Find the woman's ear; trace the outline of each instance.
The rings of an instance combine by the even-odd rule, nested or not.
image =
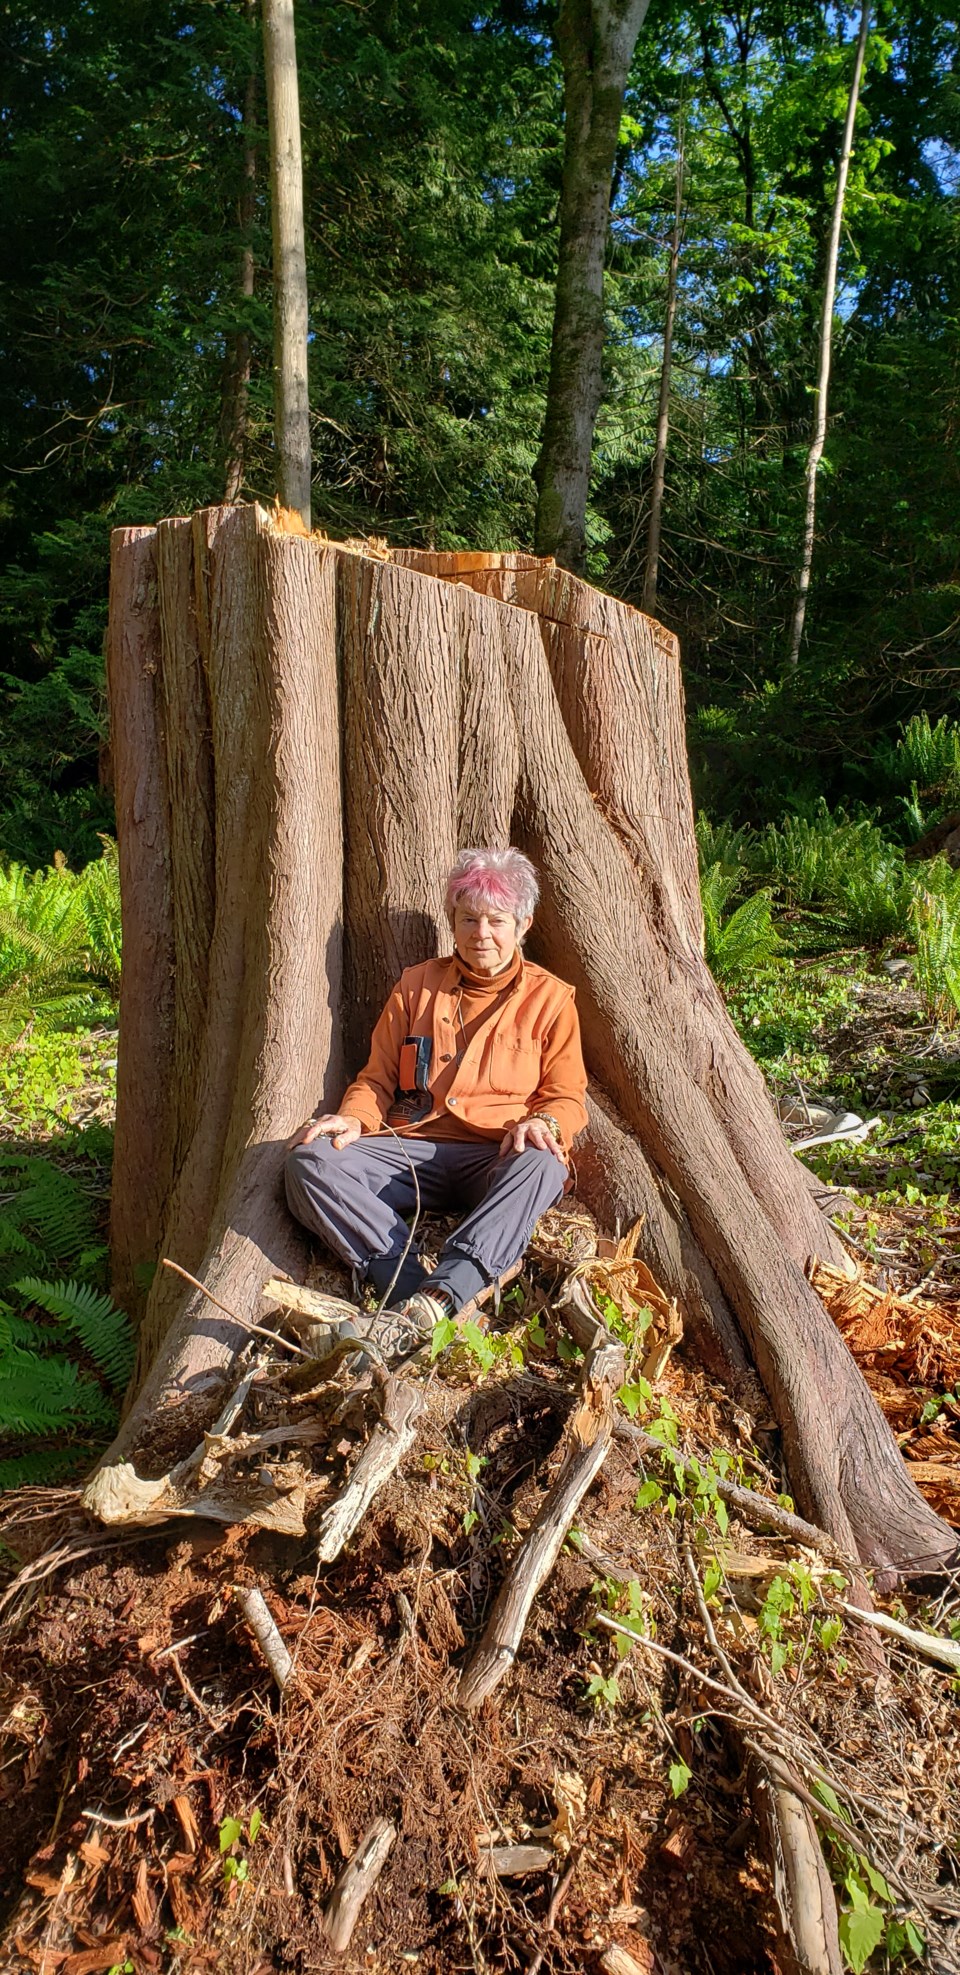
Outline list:
[[[532,915],[528,915],[527,917],[516,920],[516,935],[517,943],[521,944],[532,923]]]

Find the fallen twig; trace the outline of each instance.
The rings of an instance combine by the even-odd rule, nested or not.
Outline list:
[[[293,1663],[261,1592],[255,1588],[234,1588],[234,1593],[245,1620],[257,1641],[281,1692],[286,1688],[293,1670]]]
[[[577,1343],[588,1352],[582,1370],[579,1402],[564,1430],[564,1453],[560,1471],[519,1549],[498,1594],[481,1639],[464,1668],[456,1694],[460,1705],[470,1711],[479,1706],[513,1663],[533,1601],[551,1571],[583,1497],[601,1469],[612,1442],[614,1396],[624,1377],[624,1353],[598,1318],[585,1289],[573,1279],[561,1303],[561,1313]]]
[[[169,1258],[163,1256],[161,1265],[175,1273],[204,1295],[212,1304],[240,1328],[254,1335],[262,1337],[301,1358],[309,1357],[310,1353],[301,1346],[273,1331],[240,1316],[214,1296],[199,1279]]]
[[[342,1953],[348,1947],[364,1902],[379,1879],[397,1835],[396,1825],[382,1817],[370,1827],[338,1879],[323,1917],[322,1928],[331,1948]]]
[[[925,1657],[946,1667],[956,1674],[960,1672],[960,1641],[949,1640],[940,1635],[923,1632],[906,1626],[882,1611],[865,1611],[838,1598],[837,1603],[847,1616],[859,1623],[871,1626],[910,1647]]]

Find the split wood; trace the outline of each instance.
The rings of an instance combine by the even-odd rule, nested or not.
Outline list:
[[[462,1672],[456,1696],[461,1706],[471,1712],[483,1702],[513,1664],[533,1602],[553,1567],[583,1497],[599,1473],[612,1443],[615,1395],[625,1376],[624,1353],[597,1316],[586,1289],[574,1278],[566,1284],[558,1305],[560,1315],[584,1354],[578,1402],[564,1430],[560,1471],[519,1549],[501,1587],[482,1636]]]
[[[289,1682],[293,1669],[293,1663],[263,1596],[259,1589],[234,1587],[234,1594],[246,1622],[253,1634],[282,1693]]]
[[[397,1835],[397,1827],[390,1821],[381,1817],[370,1827],[337,1880],[323,1917],[322,1929],[332,1949],[342,1954],[348,1947],[365,1901],[375,1886],[382,1872]]]
[[[321,1564],[333,1562],[354,1534],[373,1500],[395,1471],[416,1437],[416,1423],[426,1401],[422,1388],[395,1375],[386,1375],[377,1369],[374,1373],[374,1385],[380,1387],[382,1402],[381,1416],[345,1484],[325,1510],[320,1521],[316,1549]]]

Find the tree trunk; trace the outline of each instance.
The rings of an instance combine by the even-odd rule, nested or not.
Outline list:
[[[642,601],[643,611],[651,616],[656,612],[658,573],[668,438],[673,336],[676,310],[681,230],[683,177],[683,128],[680,124],[677,156],[674,221],[670,241],[662,358]]]
[[[594,1091],[591,1135],[576,1156],[579,1189],[607,1220],[643,1218],[644,1259],[683,1307],[696,1345],[735,1381],[756,1368],[782,1427],[792,1489],[804,1514],[869,1563],[908,1571],[943,1564],[956,1540],[918,1495],[859,1371],[803,1272],[812,1255],[843,1261],[703,960],[677,642],[637,612],[533,557],[363,551],[285,533],[258,508],[228,508],[115,535],[110,649],[126,938],[122,999],[114,1217],[118,1293],[163,1253],[192,1270],[239,1319],[264,1320],[263,1284],[302,1262],[301,1240],[278,1195],[283,1140],[319,1099],[334,1103],[365,1052],[370,1023],[402,965],[449,942],[441,907],[445,868],[462,841],[521,842],[540,867],[544,895],[531,942],[536,956],[575,984]],[[132,1459],[141,1473],[162,1472],[219,1407],[242,1331],[164,1269],[156,1275],[143,1318],[137,1397],[105,1466]]]
[[[262,0],[269,135],[273,260],[275,431],[280,502],[285,508],[298,512],[309,531],[311,499],[311,458],[307,364],[308,313],[299,102],[293,0]]]
[[[247,452],[249,395],[251,372],[251,342],[249,330],[244,324],[227,336],[221,409],[221,432],[224,462],[224,502],[238,501],[242,489]],[[242,117],[243,139],[243,177],[238,209],[238,221],[242,242],[239,291],[242,305],[252,300],[255,290],[255,264],[252,234],[256,213],[257,154],[255,140],[257,89],[257,74],[252,60],[246,84]],[[257,0],[245,0],[245,15],[252,36]]]
[[[535,536],[538,555],[553,555],[563,566],[578,570],[584,565],[585,521],[593,437],[600,400],[604,334],[603,273],[613,173],[625,89],[633,52],[650,0],[560,0],[555,40],[564,71],[565,147],[560,209],[560,238],[550,370],[542,443],[535,474],[538,490]]]
[[[821,323],[818,376],[814,397],[814,411],[806,471],[803,541],[787,663],[795,669],[799,662],[812,569],[816,529],[816,481],[826,437],[835,292],[846,187],[853,144],[856,115],[869,26],[870,0],[862,0],[860,23],[844,129],[828,250]]]

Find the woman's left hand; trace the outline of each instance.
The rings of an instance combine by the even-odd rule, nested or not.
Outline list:
[[[533,1118],[520,1121],[508,1130],[500,1146],[500,1157],[512,1152],[521,1152],[528,1147],[552,1153],[566,1169],[567,1161],[564,1149],[546,1124],[540,1119]]]

